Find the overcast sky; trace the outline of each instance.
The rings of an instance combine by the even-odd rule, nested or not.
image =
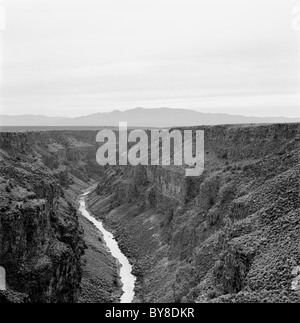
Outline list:
[[[6,12],[6,30],[1,32],[1,114],[36,114],[66,116],[76,116],[118,109],[123,110],[136,107],[169,107],[192,108],[196,110],[248,115],[274,115],[299,116],[300,90],[300,31],[292,28],[292,9],[300,4],[298,0],[8,0],[0,1]]]

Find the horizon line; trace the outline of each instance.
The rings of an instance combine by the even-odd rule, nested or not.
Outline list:
[[[277,115],[279,116],[265,115],[261,116],[255,115],[234,114],[230,113],[218,112],[205,112],[201,111],[191,108],[181,108],[163,107],[151,108],[137,107],[133,107],[135,108],[130,108],[122,110],[118,109],[113,109],[109,111],[97,112],[86,114],[74,116],[61,116],[57,115],[35,114],[8,114],[2,114],[0,109],[0,117],[21,117],[25,116],[38,117],[52,118],[69,119],[74,119],[78,118],[91,116],[99,114],[110,114],[115,112],[124,113],[135,110],[177,110],[195,112],[200,114],[215,115],[223,115],[243,117],[250,118],[282,118],[291,119],[300,118],[300,115],[296,116],[291,116]],[[300,110],[300,104],[299,106],[299,112]]]

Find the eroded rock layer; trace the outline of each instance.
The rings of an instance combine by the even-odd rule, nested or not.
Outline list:
[[[279,125],[197,127],[205,130],[205,172],[198,178],[186,178],[183,172],[173,167],[145,166],[110,167],[106,173],[106,178],[89,199],[90,208],[116,231],[120,243],[124,251],[132,260],[138,280],[136,301],[145,302],[300,302],[297,269],[300,263],[300,209],[299,184],[300,166],[299,162],[300,144],[300,124]]]
[[[7,291],[1,293],[0,302],[70,302],[95,300],[99,302],[112,301],[114,290],[118,290],[119,286],[111,286],[116,279],[117,271],[115,262],[99,241],[96,235],[92,236],[88,234],[92,227],[81,218],[79,223],[76,200],[83,189],[87,188],[91,181],[99,179],[98,170],[95,159],[95,148],[92,138],[96,138],[93,132],[52,131],[54,132],[0,133],[0,188],[1,192],[0,203],[0,265],[6,269]],[[96,253],[95,258],[103,264],[100,271],[90,278],[90,272],[95,270],[90,248],[97,241],[99,245],[99,252],[103,249],[101,254]],[[100,292],[90,297],[88,290],[92,280],[97,281],[102,281],[102,286],[98,285]],[[85,241],[84,240],[82,225],[86,227]],[[88,250],[83,259],[84,249]],[[83,274],[84,285],[81,284]]]
[[[300,231],[299,162],[300,124],[280,124],[275,125],[246,125],[201,127],[193,128],[205,130],[205,171],[200,177],[192,178],[185,177],[184,168],[153,166],[100,167],[96,162],[96,131],[64,131],[0,134],[0,266],[7,268],[7,281],[8,291],[0,293],[0,302],[25,302],[32,301],[55,302],[71,302],[79,300],[83,302],[107,302],[116,301],[120,294],[117,276],[117,266],[88,222],[79,217],[80,223],[85,229],[86,256],[82,257],[84,247],[82,230],[79,224],[76,201],[81,191],[96,181],[100,183],[88,201],[89,209],[114,232],[124,253],[130,258],[134,266],[134,274],[138,277],[135,302],[299,302]]]

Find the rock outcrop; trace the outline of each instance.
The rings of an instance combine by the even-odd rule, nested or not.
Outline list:
[[[98,178],[95,156],[95,147],[92,140],[95,136],[93,132],[81,133],[83,140],[79,138],[77,133],[61,131],[52,132],[0,133],[0,188],[1,192],[0,205],[0,265],[6,269],[7,291],[1,292],[0,302],[77,302],[81,292],[82,260],[84,249],[88,247],[83,241],[83,231],[78,220],[76,200],[82,189],[87,187],[92,178]],[[116,265],[111,265],[112,276],[116,276]]]
[[[105,221],[116,230],[119,241],[124,251],[132,260],[138,280],[137,300],[151,302],[275,302],[299,302],[298,283],[298,276],[293,269],[300,264],[299,238],[300,234],[300,200],[299,195],[300,157],[300,124],[280,124],[278,125],[260,125],[199,127],[194,129],[205,130],[205,172],[198,178],[186,178],[183,171],[177,168],[156,166],[120,167],[109,167],[105,178],[91,197],[89,201],[90,208]]]
[[[26,302],[30,301],[55,302],[72,302],[77,300],[83,268],[84,276],[80,300],[106,302],[115,301],[118,293],[116,264],[105,251],[95,252],[95,245],[98,249],[102,240],[90,240],[93,233],[86,222],[81,222],[85,227],[87,245],[90,249],[81,263],[84,244],[74,202],[79,193],[93,180],[100,183],[87,202],[91,211],[113,229],[123,251],[131,260],[134,266],[134,274],[137,278],[136,301],[147,302],[299,302],[300,228],[300,200],[299,196],[300,156],[300,124],[277,124],[273,125],[252,125],[195,127],[205,131],[205,169],[203,174],[196,178],[185,177],[184,167],[141,166],[101,167],[96,163],[96,131],[59,131],[28,133],[0,133],[0,265],[7,269],[7,292],[0,292],[0,302]],[[101,292],[89,299],[89,294],[95,291],[94,280],[101,288]],[[93,257],[103,257],[96,264]],[[93,270],[95,263],[100,273]]]

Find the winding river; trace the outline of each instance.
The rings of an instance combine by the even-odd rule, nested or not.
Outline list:
[[[132,303],[134,296],[134,290],[136,278],[132,273],[132,267],[127,258],[121,251],[116,240],[114,238],[113,234],[106,230],[103,226],[102,222],[91,216],[89,212],[87,211],[86,206],[85,197],[91,192],[88,191],[81,195],[79,201],[80,205],[79,210],[88,220],[92,222],[103,235],[103,238],[105,242],[113,257],[117,259],[120,264],[120,270],[119,275],[122,283],[122,287],[123,293],[120,299],[120,303]]]

